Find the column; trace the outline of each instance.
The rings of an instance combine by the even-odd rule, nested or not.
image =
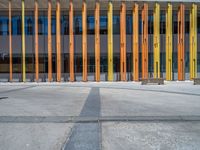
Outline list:
[[[37,83],[39,79],[39,60],[38,56],[39,58],[38,49],[38,0],[35,0],[35,8],[34,12],[35,18],[35,79]]]
[[[83,75],[82,79],[83,81],[87,81],[87,14],[86,1],[84,0],[82,6],[82,53],[83,69]]]
[[[100,5],[98,1],[97,0],[95,7],[95,79],[98,83],[100,80]]]
[[[113,6],[112,2],[109,1],[108,8],[108,81],[113,81]]]
[[[52,6],[51,5],[51,0],[48,0],[48,81],[51,82],[52,80],[52,41],[51,26],[51,10]]]
[[[56,3],[56,43],[57,59],[57,82],[60,82],[61,80],[61,37],[60,33],[61,35],[60,26],[60,0],[57,0]]]
[[[172,43],[172,4],[170,3],[168,3],[166,13],[166,80],[172,80],[172,48],[173,50]]]
[[[142,79],[147,79],[148,77],[148,4],[146,3],[144,3],[144,5],[142,9]]]
[[[24,0],[21,1],[22,7],[22,81],[25,82],[26,82],[26,61],[25,58],[26,60],[25,56],[26,58],[25,43],[25,7]]]
[[[154,56],[153,54],[154,58],[154,78],[160,78],[160,5],[157,3],[156,2],[154,9],[154,14],[153,12],[154,18]]]
[[[133,79],[134,81],[138,81],[139,79],[139,37],[138,39],[139,35],[139,30],[138,32],[139,28],[137,27],[139,27],[138,23],[139,21],[138,6],[137,2],[136,4],[135,2],[133,9],[133,20],[132,18],[133,22]]]
[[[192,4],[192,7],[190,13],[190,78],[192,81],[192,79],[197,77],[197,6],[196,4]]]
[[[69,56],[70,62],[70,81],[73,82],[74,80],[74,38],[73,23],[73,16],[74,18],[73,13],[73,2],[74,1],[70,0],[69,7],[69,44],[70,58]]]
[[[121,81],[126,81],[126,6],[125,2],[122,2],[121,6],[120,15],[120,75]]]
[[[12,56],[13,58],[12,53],[12,11],[11,4],[11,0],[9,0],[9,70],[10,74],[9,81],[11,82],[13,79],[13,65]]]
[[[178,11],[178,80],[184,80],[185,78],[185,61],[184,56],[185,58],[184,51],[184,39],[185,29],[184,31],[185,26],[184,25],[185,21],[184,17],[185,15],[184,10],[185,12],[185,6],[182,4],[181,3]]]

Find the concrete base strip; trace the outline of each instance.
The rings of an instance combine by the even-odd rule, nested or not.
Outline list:
[[[200,121],[200,116],[113,116],[95,117],[88,117],[70,116],[0,116],[0,123],[90,123],[109,122],[122,122],[141,121],[152,121],[150,122],[159,121],[163,122],[172,121]]]

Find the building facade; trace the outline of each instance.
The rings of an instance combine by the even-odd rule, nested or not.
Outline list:
[[[169,1],[163,0],[158,1],[148,0],[144,2],[137,0],[132,1],[114,0],[38,0],[0,0],[0,81],[58,81],[132,81],[137,81],[148,78],[164,78],[167,80],[192,80],[200,75],[200,0],[173,0]]]

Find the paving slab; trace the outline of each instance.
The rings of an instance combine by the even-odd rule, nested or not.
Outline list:
[[[180,122],[150,123],[146,122],[140,123],[135,122],[133,123],[112,122],[108,123],[102,123],[102,149],[105,150],[161,150],[198,150],[200,146],[200,122]]]
[[[157,92],[138,90],[117,89],[113,89],[103,88],[100,90],[101,96],[101,115],[104,116],[185,116],[200,115],[200,96],[192,95],[180,94],[164,92]]]
[[[65,143],[67,137],[70,132],[73,125],[74,124],[55,124],[49,123],[37,124],[11,123],[2,123],[4,124],[0,124],[0,149],[5,150],[58,150],[62,148],[64,143]]]
[[[4,92],[0,93],[0,97],[8,97],[5,99],[0,100],[0,116],[78,116],[84,104],[90,90],[90,88],[72,87],[49,86],[48,86],[37,86],[30,88],[21,90],[17,90],[10,92]],[[16,89],[20,89],[24,87],[22,86],[18,86],[20,87],[15,87]],[[7,86],[7,91],[9,91]],[[13,87],[10,88],[13,89]]]

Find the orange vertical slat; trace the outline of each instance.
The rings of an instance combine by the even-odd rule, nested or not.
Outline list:
[[[185,64],[184,53],[184,39],[185,29],[184,31],[185,25],[184,27],[185,19],[185,15],[184,10],[185,12],[185,6],[182,4],[180,4],[178,12],[178,80],[183,80],[185,79],[185,75],[184,75],[185,73],[184,68]]]
[[[99,18],[100,10],[100,6],[99,2],[96,2],[95,9],[95,79],[98,83],[100,80],[100,26],[99,28],[100,22],[100,16]]]
[[[10,76],[9,81],[12,81],[13,77],[13,65],[12,62],[13,64],[12,59],[12,12],[11,8],[12,10],[11,5],[11,0],[9,0],[9,68]]]
[[[120,15],[120,75],[121,81],[126,81],[126,6],[125,2],[122,2],[121,6]]]
[[[82,53],[83,69],[83,81],[87,81],[87,12],[86,5],[86,1],[84,0],[82,6]]]
[[[48,81],[51,82],[52,80],[52,41],[51,26],[51,7],[52,9],[51,4],[51,0],[48,0]]]
[[[138,24],[139,19],[138,16],[139,16],[138,13],[138,4],[135,3],[133,9],[133,79],[134,81],[138,81],[139,79],[139,41],[138,37],[139,33],[138,29],[139,31]]]
[[[61,35],[60,28],[60,0],[57,0],[56,3],[56,42],[57,58],[57,81],[60,82],[61,80],[61,40],[59,39],[61,39],[60,35],[61,37],[60,33]]]
[[[148,77],[148,4],[145,3],[142,10],[142,79],[147,79]]]
[[[35,80],[38,81],[39,79],[39,60],[38,56],[39,58],[38,49],[38,0],[35,0],[35,7],[34,11],[35,19]]]
[[[70,0],[69,9],[69,35],[70,33],[69,37],[69,41],[70,57],[70,81],[73,82],[74,80],[74,38],[73,23],[73,2],[74,1]]]

